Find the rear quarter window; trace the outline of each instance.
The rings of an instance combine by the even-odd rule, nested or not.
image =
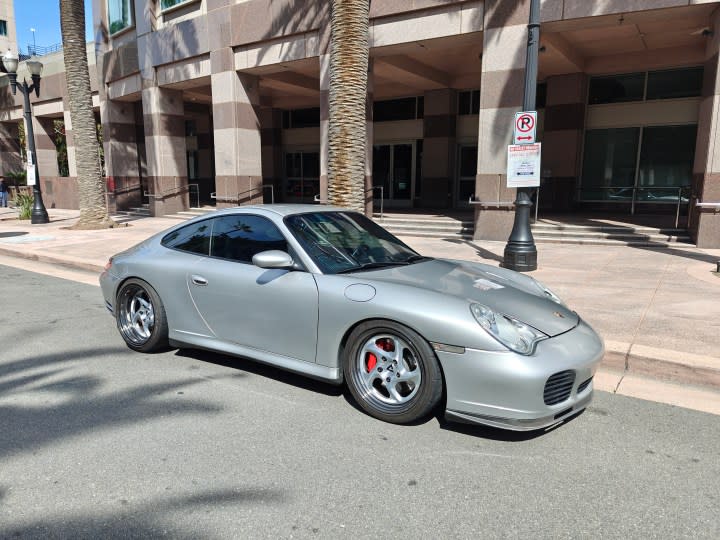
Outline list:
[[[162,239],[161,244],[166,247],[200,255],[208,255],[209,251],[212,226],[212,220],[203,220],[175,230],[168,234]]]

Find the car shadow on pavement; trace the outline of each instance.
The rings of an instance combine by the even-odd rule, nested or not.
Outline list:
[[[250,359],[226,355],[221,353],[192,349],[183,348],[177,350],[175,354],[182,357],[194,359],[237,370],[272,379],[278,382],[330,396],[340,396],[343,392],[340,386],[314,379]]]

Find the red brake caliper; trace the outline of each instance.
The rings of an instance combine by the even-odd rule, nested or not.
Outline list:
[[[376,345],[382,350],[388,352],[394,351],[394,345],[391,339],[384,338],[376,341]],[[372,353],[367,353],[366,360],[366,369],[368,373],[376,367],[377,363],[377,357]]]

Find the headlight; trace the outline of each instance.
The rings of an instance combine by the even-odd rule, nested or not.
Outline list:
[[[566,306],[565,304],[559,297],[543,284],[536,280],[535,279],[535,284],[543,294],[544,296],[560,305]]]
[[[473,315],[479,324],[497,340],[502,344],[512,350],[521,354],[528,355],[532,353],[536,342],[549,336],[517,320],[502,314],[497,313],[485,306],[478,304],[471,304],[470,308]]]

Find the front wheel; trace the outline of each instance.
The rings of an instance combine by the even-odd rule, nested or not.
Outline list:
[[[162,301],[156,291],[147,282],[137,279],[130,279],[123,284],[118,294],[116,304],[116,320],[118,329],[125,342],[131,349],[141,352],[154,352],[162,350],[168,347],[168,326]]]
[[[402,424],[414,422],[429,414],[439,402],[442,394],[442,375],[434,352],[428,343],[416,332],[397,323],[389,321],[361,323],[349,337],[343,360],[345,380],[352,395],[362,409],[372,416],[388,422]]]

